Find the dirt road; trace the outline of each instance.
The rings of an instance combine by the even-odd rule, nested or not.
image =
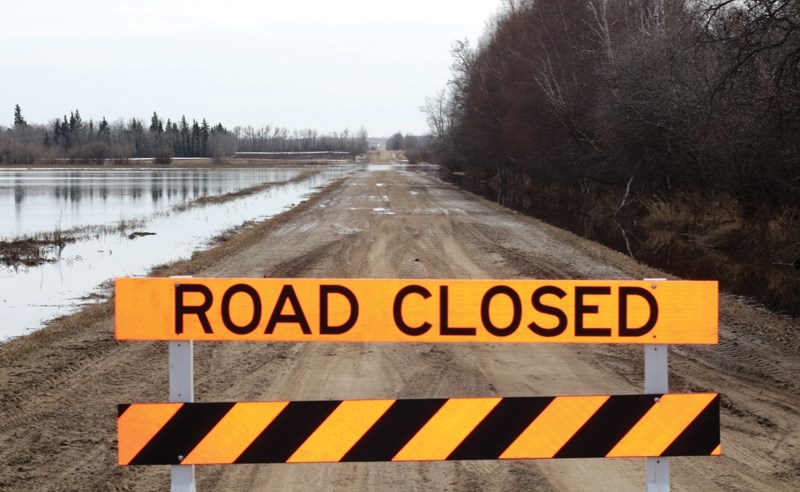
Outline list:
[[[218,248],[161,273],[235,277],[554,278],[634,279],[664,275],[607,249],[465,193],[415,170],[372,165],[361,169],[319,193],[298,208],[227,241]],[[642,348],[607,346],[439,345],[240,343],[198,343],[195,349],[196,401],[558,395],[642,392]],[[167,466],[119,468],[116,464],[116,403],[167,400],[167,356],[165,343],[115,342],[109,302],[59,321],[39,333],[0,346],[0,490],[166,490],[170,472]],[[672,459],[673,490],[793,490],[800,481],[799,323],[722,296],[720,346],[679,348],[670,353],[672,391],[717,391],[723,395],[722,437],[724,457]],[[643,490],[644,460],[583,459],[546,461],[212,466],[197,469],[198,490],[454,490]]]

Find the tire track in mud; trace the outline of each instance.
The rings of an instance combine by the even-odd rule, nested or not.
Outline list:
[[[398,398],[497,395],[486,375],[464,349],[445,345],[395,344],[348,344],[297,344],[293,367],[320,366],[320,360],[325,360],[323,372],[289,370],[277,376],[285,398],[297,399],[354,398]],[[435,212],[447,222],[424,231],[403,222],[418,220],[391,201],[393,215],[367,216],[365,224],[356,219],[345,222],[355,229],[315,248],[309,248],[263,272],[266,277],[310,277],[322,275],[352,277],[395,277],[402,271],[409,278],[409,265],[418,267],[419,276],[453,276],[454,270],[449,265],[459,265],[470,260],[461,248],[448,247],[453,227],[447,214]],[[458,490],[473,490],[478,483],[483,490],[506,490],[546,483],[545,478],[529,466],[522,472],[518,464],[471,463],[467,466],[459,463],[412,464],[390,464],[395,474],[399,465],[433,490],[454,487]],[[263,476],[260,471],[248,471],[234,482],[238,485],[259,483],[263,480],[276,480],[275,484],[293,483],[296,489],[298,479],[304,487],[344,482],[349,490],[355,483],[362,483],[370,490],[382,489],[395,490],[398,484],[375,480],[373,469],[387,464],[344,464],[326,468],[324,474],[330,481],[311,481],[306,478],[284,479]],[[507,466],[517,469],[516,473],[504,474],[507,478],[491,487],[486,480],[487,471],[497,476],[497,470]],[[286,476],[301,474],[290,468]],[[458,395],[452,395],[452,387],[461,389]],[[326,224],[323,210],[319,223]],[[417,186],[417,195],[423,195]]]

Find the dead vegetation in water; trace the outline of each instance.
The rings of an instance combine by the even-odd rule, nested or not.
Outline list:
[[[66,230],[58,230],[7,240],[0,240],[0,265],[13,268],[38,266],[47,263],[53,263],[58,261],[64,248],[69,244],[99,236],[117,234],[121,236],[136,236],[153,234],[144,232],[129,232],[143,226],[145,222],[141,219],[124,219],[114,224],[106,225],[97,225],[78,227]]]
[[[297,175],[290,179],[285,181],[264,183],[251,187],[242,189],[221,195],[207,196],[201,197],[193,201],[177,205],[171,209],[175,212],[183,212],[196,207],[224,203],[236,199],[253,195],[279,185],[298,183],[322,172],[318,169],[316,170],[306,170],[301,172]]]
[[[138,230],[146,224],[145,219],[123,219],[116,223],[108,225],[92,225],[44,233],[7,240],[0,240],[0,265],[13,268],[33,267],[58,261],[63,250],[68,244],[105,235],[116,235],[124,236],[131,240],[155,234],[151,232]],[[321,169],[306,169],[287,181],[265,183],[222,195],[201,197],[193,201],[175,206],[171,211],[180,213],[196,207],[224,203],[239,198],[250,196],[276,186],[304,181],[320,173]],[[212,239],[213,244],[221,244],[228,239],[221,237]],[[249,226],[245,224],[241,229],[246,230]],[[223,234],[233,235],[234,230]]]
[[[31,266],[37,266],[47,262],[55,262],[66,245],[77,240],[72,236],[66,235],[59,232],[45,233],[30,237],[25,237],[8,241],[0,241],[0,264],[8,267]]]

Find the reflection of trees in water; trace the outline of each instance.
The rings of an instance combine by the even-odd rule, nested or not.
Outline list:
[[[78,183],[74,181],[70,181],[67,190],[67,197],[71,203],[76,203],[81,201],[83,189]]]
[[[163,183],[161,180],[160,173],[154,172],[156,171],[151,171],[147,176],[147,186],[150,190],[151,199],[154,204],[158,203],[163,197],[164,191],[163,187]]]
[[[21,220],[22,214],[22,203],[25,197],[26,189],[22,184],[19,174],[15,175],[14,183],[15,219],[16,223],[19,224]]]
[[[20,181],[17,179],[15,179],[14,192],[15,205],[20,205],[23,201],[25,197],[25,187],[21,185]]]
[[[62,226],[80,225],[87,216],[118,216],[124,207],[126,213],[133,212],[145,199],[148,209],[157,209],[208,196],[218,196],[271,181],[284,181],[295,175],[297,171],[275,170],[231,170],[193,169],[161,171],[143,170],[108,170],[16,171],[4,175],[9,178],[8,186],[0,191],[9,201],[14,193],[15,212],[18,217],[17,222],[24,221],[31,211],[26,207],[42,207],[36,214],[44,214],[43,223],[49,224],[62,221],[59,217],[64,214]]]

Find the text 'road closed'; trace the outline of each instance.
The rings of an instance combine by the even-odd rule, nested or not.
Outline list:
[[[717,282],[688,282],[536,280],[442,280],[302,279],[123,278],[116,280],[116,335],[117,339],[394,342],[577,343],[717,343]]]

